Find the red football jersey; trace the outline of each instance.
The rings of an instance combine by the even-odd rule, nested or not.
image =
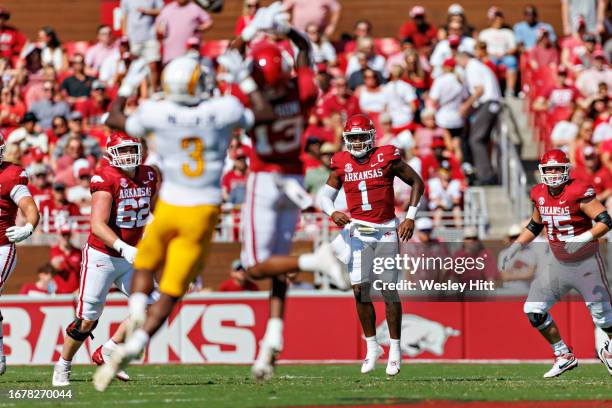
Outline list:
[[[388,145],[374,148],[361,162],[347,151],[338,152],[333,155],[331,162],[331,168],[342,181],[350,214],[355,219],[378,224],[387,222],[395,218],[394,203],[394,193],[393,182],[395,175],[392,169],[392,163],[402,159],[399,150],[393,146]]]
[[[535,186],[531,191],[531,199],[538,210],[545,225],[549,243],[552,251],[556,258],[562,261],[569,261],[573,262],[584,259],[595,254],[599,250],[596,240],[586,245],[575,254],[568,254],[564,248],[564,243],[567,239],[584,233],[592,228],[592,221],[580,208],[581,201],[595,197],[595,189],[589,184],[575,179],[571,179],[565,184],[564,188],[558,196],[551,195],[546,185],[542,183]]]
[[[279,172],[285,174],[303,174],[303,165],[300,159],[300,155],[302,151],[302,135],[308,123],[308,117],[318,95],[318,89],[314,81],[314,74],[310,68],[299,68],[297,72],[297,77],[290,80],[289,91],[285,96],[270,101],[278,118],[270,123],[257,123],[249,133],[253,141],[253,147],[250,159],[250,170],[256,172]]]
[[[130,245],[135,246],[141,238],[150,213],[158,182],[157,173],[151,166],[142,165],[137,168],[134,179],[126,176],[120,169],[110,166],[105,166],[98,168],[92,177],[90,190],[93,194],[98,191],[105,191],[111,193],[113,200],[108,225],[120,239]],[[91,247],[115,257],[120,257],[119,253],[112,248],[105,245],[101,239],[90,233],[88,243]]]
[[[15,221],[18,209],[17,205],[11,198],[11,193],[17,185],[27,185],[28,181],[27,174],[23,168],[9,162],[2,162],[0,165],[0,245],[5,245],[10,243],[5,234],[8,228],[15,225]]]
[[[53,199],[49,199],[41,202],[39,210],[42,219],[49,219],[48,232],[57,232],[63,226],[70,222],[69,218],[81,215],[80,209],[76,204],[66,201],[59,205],[55,203]]]

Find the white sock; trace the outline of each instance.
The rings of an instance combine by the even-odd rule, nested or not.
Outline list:
[[[102,346],[102,349],[103,353],[107,354],[111,354],[117,347],[117,343],[111,338]]]
[[[60,357],[57,363],[58,366],[63,368],[66,370],[70,370],[71,366],[71,361],[64,360],[61,356]]]
[[[378,344],[376,340],[376,336],[371,336],[373,337],[367,337],[365,338],[368,352],[377,350],[379,345]]]
[[[267,339],[277,342],[280,337],[282,340],[283,324],[284,324],[282,319],[277,317],[273,317],[268,319],[266,331],[263,339]]]
[[[139,330],[135,331],[131,337],[125,345],[125,348],[128,354],[135,356],[139,355],[144,349],[148,343],[149,339],[149,335],[142,329],[137,329]]]
[[[566,344],[565,344],[563,340],[560,340],[560,341],[551,345],[553,349],[555,356],[558,356],[567,353],[570,351]]]
[[[309,271],[311,272],[317,270],[318,258],[314,253],[306,253],[308,254],[303,254],[298,257],[298,267],[300,271]]]
[[[134,312],[139,313],[147,307],[148,300],[148,296],[141,292],[135,292],[130,295],[128,303],[129,303],[129,307],[130,313]]]
[[[401,355],[400,340],[398,339],[390,339],[389,360],[393,361],[397,361],[401,360]]]

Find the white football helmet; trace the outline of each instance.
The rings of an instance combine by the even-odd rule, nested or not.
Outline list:
[[[199,102],[203,91],[202,84],[202,75],[200,64],[194,59],[187,56],[182,56],[171,61],[163,70],[161,80],[164,93],[166,99],[179,103],[186,104],[194,104]]]

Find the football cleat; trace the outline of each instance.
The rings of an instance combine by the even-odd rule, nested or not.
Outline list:
[[[71,370],[66,370],[62,367],[61,367],[56,364],[54,367],[52,382],[52,387],[65,387],[70,385],[70,376]]]
[[[377,346],[377,348],[371,352],[368,350],[367,354],[361,367],[361,373],[364,374],[368,373],[374,370],[376,365],[377,360],[384,354],[384,350],[381,346]]]
[[[386,374],[389,376],[393,376],[397,375],[400,371],[401,360],[389,360],[387,364],[386,370]]]
[[[281,350],[264,340],[260,345],[260,350],[257,358],[253,365],[251,370],[253,378],[258,381],[266,381],[271,379],[274,373],[274,367],[277,357]]]
[[[569,352],[555,357],[555,361],[552,368],[542,376],[545,378],[552,378],[560,375],[574,368],[578,365],[578,361],[573,353]]]
[[[102,365],[98,367],[93,377],[93,384],[95,389],[100,392],[105,391],[112,381],[117,375],[117,373],[125,369],[125,368],[134,357],[128,354],[123,345],[119,345],[112,353],[109,359]]]
[[[608,349],[610,341],[609,340],[605,342],[604,347],[600,348],[598,352],[598,356],[607,369],[610,375],[612,375],[612,353],[609,352]]]
[[[6,358],[3,354],[3,356],[0,356],[0,375],[3,375],[6,371]]]
[[[325,274],[329,277],[332,284],[341,290],[346,290],[350,288],[350,284],[340,262],[333,251],[331,244],[327,243],[324,243],[314,252],[321,265],[319,271]]]
[[[105,364],[105,361],[109,360],[111,356],[111,353],[106,353],[101,345],[92,355],[92,361],[98,366]],[[117,379],[125,382],[130,380],[129,376],[124,370],[120,370],[116,375]]]

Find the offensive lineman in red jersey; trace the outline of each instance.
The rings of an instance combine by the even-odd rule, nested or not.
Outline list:
[[[346,228],[337,239],[339,256],[348,267],[358,313],[367,344],[367,353],[360,372],[367,373],[374,369],[376,361],[383,352],[376,340],[376,318],[374,308],[369,296],[371,287],[380,291],[385,301],[387,322],[391,339],[388,364],[386,370],[387,375],[399,374],[401,358],[400,341],[402,311],[397,292],[380,288],[372,282],[373,262],[374,258],[393,258],[399,253],[398,238],[405,242],[412,236],[417,207],[424,190],[424,183],[418,174],[402,160],[398,148],[388,145],[374,148],[375,126],[367,115],[360,114],[350,117],[344,128],[343,137],[348,151],[336,153],[332,158],[329,178],[318,194],[318,201],[321,208],[337,225]],[[398,224],[394,209],[394,196],[393,181],[396,176],[412,187],[408,212],[405,220]],[[341,187],[345,190],[350,217],[334,208],[334,201]],[[397,272],[395,268],[377,276],[376,280],[387,282],[397,282]]]
[[[524,309],[530,322],[552,346],[555,356],[553,367],[544,374],[545,378],[555,377],[577,366],[578,360],[562,339],[558,328],[548,312],[558,300],[570,290],[575,289],[581,294],[591,314],[594,324],[612,337],[612,309],[610,292],[597,240],[612,228],[612,220],[604,207],[595,197],[594,187],[586,183],[569,177],[570,163],[566,155],[558,149],[547,151],[542,157],[539,167],[542,182],[532,189],[531,196],[534,206],[532,218],[526,228],[509,248],[501,263],[503,270],[521,248],[537,237],[545,226],[552,255],[548,267],[532,283]],[[597,353],[612,376],[612,347],[609,341]]]
[[[233,51],[225,54],[219,61],[239,85],[242,92],[248,95],[255,118],[255,123],[250,133],[253,143],[245,203],[243,207],[241,228],[242,236],[241,261],[252,279],[273,278],[270,300],[270,315],[264,337],[260,343],[259,353],[251,371],[255,379],[268,379],[272,376],[274,363],[283,346],[283,319],[287,287],[286,274],[301,271],[320,271],[328,274],[337,287],[343,288],[347,286],[340,267],[329,244],[319,247],[315,253],[298,256],[289,256],[292,240],[301,210],[312,206],[312,200],[303,188],[303,164],[300,159],[302,135],[307,123],[309,113],[317,99],[318,91],[310,65],[310,44],[306,38],[288,25],[288,15],[279,1],[268,7],[260,8],[252,21],[232,44]],[[276,45],[266,42],[256,44],[252,50],[252,62],[250,70],[243,70],[244,62],[235,49],[245,50],[246,44],[260,31],[273,32],[287,36],[299,50],[295,63],[296,77],[291,77],[291,69]]]
[[[0,134],[0,293],[15,267],[16,263],[16,254],[15,243],[22,241],[31,236],[39,221],[39,213],[36,205],[27,186],[28,178],[24,169],[9,162],[3,162],[4,152],[6,147],[4,137]],[[0,375],[4,374],[6,367],[6,360],[3,349],[2,315],[0,311]],[[25,226],[16,226],[15,221],[18,209],[25,215],[26,222]]]
[[[91,225],[91,232],[83,251],[80,290],[75,320],[68,325],[61,356],[54,369],[52,386],[68,386],[72,359],[86,339],[91,336],[103,311],[105,301],[112,283],[124,294],[129,295],[133,270],[132,264],[136,253],[136,244],[141,238],[155,199],[158,187],[158,174],[152,167],[140,164],[142,160],[141,145],[138,140],[121,133],[114,133],[108,138],[107,145],[109,164],[98,168],[91,179],[92,202]],[[107,361],[117,344],[123,342],[126,334],[125,320],[110,339],[95,351],[92,360],[99,365]],[[123,370],[116,374],[118,379],[126,381],[130,378]]]

